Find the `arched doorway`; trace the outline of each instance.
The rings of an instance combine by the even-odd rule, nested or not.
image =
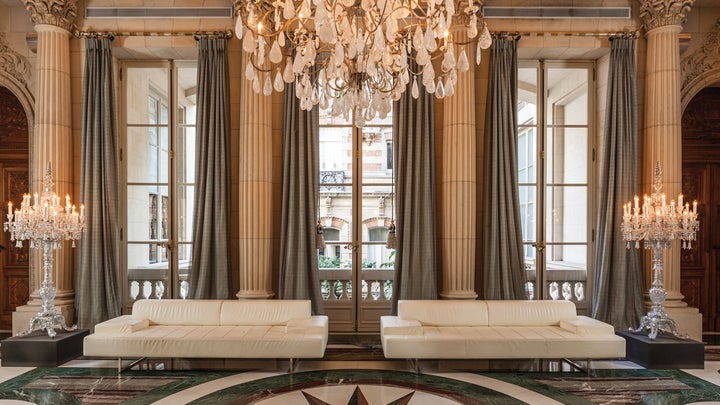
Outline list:
[[[690,307],[698,307],[703,317],[703,333],[720,333],[720,232],[716,231],[720,228],[720,87],[709,87],[698,92],[688,104],[682,116],[682,188],[688,201],[697,199],[700,223],[700,230],[697,235],[697,241],[691,250],[683,250],[681,257],[681,291]]]
[[[17,206],[22,198],[22,194],[29,190],[28,154],[29,146],[29,124],[26,111],[18,98],[11,90],[6,87],[0,86],[0,201],[3,205],[2,210],[2,222],[6,221],[7,204],[10,200]],[[10,331],[12,327],[12,314],[16,307],[27,303],[29,295],[29,254],[27,244],[20,248],[10,243],[9,233],[3,231],[0,237],[0,309],[0,331]]]

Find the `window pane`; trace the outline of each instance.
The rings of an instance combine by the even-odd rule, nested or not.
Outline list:
[[[536,198],[536,186],[519,186],[519,197],[522,229],[523,241],[528,242],[534,242],[536,239],[536,222],[535,218],[537,205]]]
[[[363,141],[362,145],[363,161],[363,180],[365,183],[380,182],[391,182],[392,178],[391,167],[388,167],[388,146],[392,147],[392,127],[369,127],[367,126],[362,128],[362,137]]]
[[[520,68],[518,71],[518,122],[521,125],[533,124],[537,122],[536,112],[537,113],[537,68]]]
[[[577,270],[581,270],[585,271],[587,267],[587,249],[586,245],[547,245],[546,250],[546,262],[548,271]]]
[[[547,180],[548,184],[585,184],[588,180],[588,137],[586,128],[569,128],[557,127],[559,128],[548,128],[546,147]]]
[[[185,183],[194,183],[195,179],[195,148],[196,134],[195,127],[180,127],[178,134],[178,142],[179,154],[181,157],[178,162],[178,182],[182,184]]]
[[[126,86],[126,111],[127,123],[132,124],[148,124],[161,122],[160,112],[150,99],[151,95],[156,99],[160,97],[167,98],[168,92],[168,70],[164,68],[136,68],[131,67],[124,69],[124,79]]]
[[[192,241],[193,231],[194,198],[194,186],[178,186],[178,240],[181,242],[188,242]]]
[[[319,133],[319,146],[320,180],[321,184],[352,184],[352,131],[351,127],[321,127]],[[336,187],[337,190],[342,190],[344,187]],[[349,191],[350,186],[346,187]]]
[[[587,220],[587,186],[548,186],[546,189],[546,241],[551,242],[587,242]]]
[[[550,68],[547,74],[547,101],[546,105],[547,119],[547,125],[586,125],[588,121],[588,69]]]

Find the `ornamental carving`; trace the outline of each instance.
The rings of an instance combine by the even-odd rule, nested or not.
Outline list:
[[[77,7],[76,0],[23,0],[27,10],[30,11],[32,21],[36,24],[47,24],[57,26],[72,32],[75,18],[77,17]]]
[[[697,78],[709,71],[716,69],[720,66],[720,19],[718,19],[715,24],[712,30],[707,33],[701,46],[689,55],[682,58],[681,67],[682,84],[681,88],[685,88]]]
[[[647,31],[663,26],[674,25],[682,25],[686,19],[686,15],[690,10],[695,0],[638,0],[640,3],[640,10],[639,14]]]
[[[27,88],[27,81],[26,79],[30,72],[30,66],[27,58],[10,48],[5,32],[0,32],[0,74],[8,75]]]

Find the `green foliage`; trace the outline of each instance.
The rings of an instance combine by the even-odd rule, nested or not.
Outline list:
[[[388,256],[388,261],[386,262],[381,263],[379,267],[382,268],[387,268],[394,267],[395,263],[395,259],[394,259],[396,251],[394,248],[393,250],[391,250]]]

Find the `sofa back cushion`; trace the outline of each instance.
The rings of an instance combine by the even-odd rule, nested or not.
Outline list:
[[[404,320],[415,320],[424,325],[447,326],[488,326],[488,316],[487,307],[484,301],[468,300],[400,300],[398,303],[398,316]]]
[[[576,318],[576,309],[574,303],[570,301],[559,301],[537,300],[529,301],[515,300],[501,301],[486,301],[488,310],[489,326],[558,326],[561,320],[570,320]]]
[[[166,325],[189,325],[193,326],[212,325],[220,325],[220,312],[223,300],[155,300],[145,299],[136,301],[133,305],[132,314],[132,319],[147,319],[151,325],[157,324]]]
[[[220,318],[220,325],[234,325],[238,326],[247,325],[284,325],[291,319],[303,319],[311,317],[311,302],[308,300],[232,300],[223,302]]]

